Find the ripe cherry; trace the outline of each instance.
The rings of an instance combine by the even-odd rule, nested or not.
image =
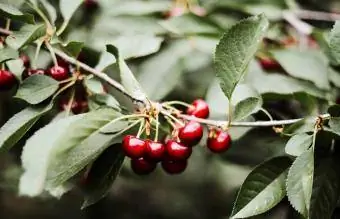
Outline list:
[[[166,145],[166,155],[167,159],[174,160],[185,160],[189,158],[192,153],[192,148],[190,147],[188,147],[180,143],[173,140],[168,140],[167,144]]]
[[[22,75],[22,78],[23,80],[33,75],[45,75],[46,73],[44,69],[27,69],[29,70],[24,71]]]
[[[122,144],[123,150],[128,157],[137,159],[142,157],[145,155],[146,143],[145,141],[136,137],[132,135],[128,135],[124,137],[123,140]]]
[[[147,142],[146,140],[145,157],[146,159],[151,160],[157,162],[161,161],[164,157],[165,153],[165,146],[164,144],[160,142],[156,142],[148,140]]]
[[[193,102],[191,107],[188,107],[187,112],[188,115],[192,115],[198,118],[208,118],[209,116],[209,107],[207,103],[203,100],[202,99],[198,99]]]
[[[166,172],[170,174],[178,174],[184,172],[187,166],[187,160],[174,161],[170,160],[166,160],[162,161],[162,167],[165,171]]]
[[[11,88],[15,85],[17,81],[15,77],[10,71],[4,70],[0,70],[0,90],[6,90]]]
[[[85,100],[78,100],[76,99],[72,102],[71,107],[71,111],[75,114],[79,114],[87,111],[88,109],[88,102]],[[69,99],[64,98],[63,100],[62,98],[59,104],[60,104],[60,109],[62,110],[66,110],[68,109]]]
[[[183,127],[179,129],[179,131],[178,136],[181,142],[182,143],[189,146],[193,146],[199,143],[203,135],[203,128],[201,124],[195,121],[191,121],[188,123]]]
[[[224,152],[230,148],[231,144],[231,138],[228,132],[219,130],[215,131],[212,131],[216,133],[210,133],[210,135],[208,138],[207,142],[207,146],[211,151],[216,153],[220,153]]]
[[[87,10],[88,9],[96,9],[99,5],[97,1],[98,0],[85,0],[84,3],[84,4]]]
[[[154,171],[156,167],[157,164],[156,163],[145,159],[146,158],[140,157],[142,158],[131,159],[131,167],[134,172],[135,173],[139,175],[145,175],[150,173]]]
[[[266,70],[270,71],[277,70],[281,69],[281,67],[279,63],[273,59],[268,57],[264,57],[260,59],[260,63],[263,69]]]
[[[59,66],[54,66],[49,69],[48,70],[48,75],[49,75],[53,78],[58,81],[61,81],[67,79],[69,77],[69,73],[67,68],[57,65]]]
[[[20,58],[23,62],[23,64],[25,68],[29,68],[30,66],[30,60],[28,56],[24,54],[23,54],[19,56],[21,57]]]

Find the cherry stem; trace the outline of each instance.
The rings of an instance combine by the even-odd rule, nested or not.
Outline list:
[[[181,121],[176,118],[167,111],[166,110],[162,110],[159,112],[173,120],[175,122],[179,124],[183,127],[185,124]]]
[[[68,116],[70,112],[74,101],[75,95],[75,89],[73,88],[72,90],[71,97],[68,103],[66,111],[66,116]]]
[[[5,28],[6,30],[10,30],[11,20],[12,19],[6,19],[6,24]]]
[[[57,60],[56,55],[52,47],[48,41],[46,40],[45,39],[45,44],[49,51],[51,55],[51,57],[55,66],[58,66],[58,64]]]
[[[159,131],[159,114],[157,113],[155,117],[157,118],[155,119],[156,121],[155,134],[154,141],[158,142],[156,141],[158,141]]]
[[[63,87],[56,93],[54,94],[53,99],[55,98],[60,94],[66,90],[70,87],[74,85],[75,83],[75,81],[71,81],[71,82],[67,84]]]
[[[143,132],[145,128],[145,120],[141,120],[138,132],[136,137],[139,138]]]
[[[40,40],[36,43],[37,45],[33,61],[32,66],[35,70],[37,66],[37,63],[40,51],[43,41]]]
[[[260,110],[271,120],[269,121],[273,121],[273,117],[271,115],[266,109],[262,108]]]
[[[180,101],[166,101],[168,102],[163,102],[162,105],[164,104],[164,106],[179,105],[180,105],[190,108],[188,107],[192,107],[193,105]]]

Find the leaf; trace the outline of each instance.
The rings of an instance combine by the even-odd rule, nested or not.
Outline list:
[[[171,32],[175,33],[179,35],[186,35],[205,34],[215,34],[219,33],[219,29],[211,23],[207,22],[207,20],[201,17],[197,16],[193,14],[185,14],[185,15],[173,17],[169,19],[159,22],[162,26],[163,27]]]
[[[310,213],[308,218],[313,219],[327,218],[331,218],[334,210],[336,208],[338,199],[340,195],[340,180],[338,162],[330,158],[326,160],[321,160],[319,164],[315,168],[314,176],[313,180],[313,192],[311,198],[310,209]]]
[[[83,209],[97,202],[105,196],[106,196],[119,173],[123,163],[125,157],[122,151],[121,144],[115,144],[106,149],[97,159],[92,165],[88,175],[87,175],[84,187],[83,188],[85,195],[85,199],[81,209]]]
[[[314,50],[306,51],[302,51],[295,49],[284,49],[286,50],[274,51],[272,53],[274,57],[286,71],[286,72],[294,77],[313,82],[319,89],[329,90],[330,86],[328,78],[328,70],[327,63],[321,55],[320,51],[312,51]]]
[[[340,21],[336,21],[333,27],[333,28],[330,33],[329,40],[329,46],[331,49],[331,54],[333,58],[334,58],[338,65],[340,64]]]
[[[95,110],[104,106],[113,108],[114,109],[120,111],[120,106],[118,102],[112,95],[108,94],[96,94],[88,97],[89,107],[91,110]]]
[[[45,100],[51,96],[57,91],[59,87],[59,83],[55,80],[47,76],[43,75],[32,75],[23,81],[16,93],[15,97],[24,100],[29,103],[32,104],[37,104]]]
[[[147,1],[128,0],[130,1],[126,1],[114,2],[114,4],[110,2],[110,5],[108,5],[108,8],[104,8],[104,10],[106,9],[108,14],[113,15],[142,15],[154,13],[167,11],[171,7],[171,3],[169,2],[161,2],[157,0]]]
[[[241,120],[258,111],[259,111],[262,106],[263,103],[262,98],[258,93],[257,91],[247,85],[243,84],[239,84],[235,89],[235,91],[232,96],[231,101],[231,103],[236,106],[235,107],[233,115],[233,120]]]
[[[9,60],[16,59],[19,57],[18,51],[13,49],[9,47],[5,47],[5,48],[0,49],[0,63],[1,63],[5,62]]]
[[[63,46],[63,50],[68,54],[71,56],[76,57],[78,57],[79,53],[80,53],[84,46],[84,43],[82,42],[78,42],[72,41],[64,45]]]
[[[47,112],[52,109],[52,103],[47,106],[28,107],[16,114],[11,118],[1,127],[0,132],[0,151],[7,151],[19,141],[27,132],[38,120],[39,118]]]
[[[71,0],[73,1],[65,0],[60,0],[59,4],[60,10],[61,13],[64,19],[64,23],[66,20],[67,24],[68,22],[71,18],[80,5],[83,3],[83,0]]]
[[[172,43],[172,44],[154,56],[142,63],[139,72],[138,79],[149,97],[154,100],[159,100],[165,97],[168,93],[172,91],[178,83],[183,72],[183,65],[182,60],[191,50],[189,42],[185,40],[181,40]],[[159,68],[160,65],[163,68]]]
[[[49,19],[52,25],[53,24],[55,23],[57,18],[57,14],[56,10],[53,5],[46,0],[39,0],[39,1],[43,6],[46,10],[49,17]]]
[[[14,6],[12,5],[0,3],[0,16],[2,17],[11,19],[15,21],[19,21],[31,24],[33,24],[35,23],[34,18],[34,16],[30,14],[24,14]]]
[[[6,43],[11,47],[18,50],[19,49],[32,42],[41,37],[45,35],[45,29],[46,29],[44,24],[31,25],[27,24],[22,27],[19,31],[14,31],[12,35],[9,35],[6,39]]]
[[[268,26],[268,20],[262,15],[249,18],[238,23],[229,29],[223,36],[216,48],[214,64],[216,73],[220,80],[221,87],[227,97],[230,99],[236,86],[243,76],[249,63],[255,54]]]
[[[329,125],[331,129],[334,133],[336,133],[340,135],[340,117],[332,117],[331,119],[330,117],[329,124]]]
[[[261,214],[269,210],[278,204],[285,196],[285,181],[287,172],[292,162],[290,158],[286,157],[277,157],[263,163],[255,168],[247,177],[242,185],[240,190],[237,196],[232,213],[233,216],[230,218],[245,218]]]
[[[84,84],[89,91],[96,94],[104,94],[105,92],[104,88],[100,80],[94,77],[86,77],[84,81]]]
[[[24,67],[22,59],[18,58],[20,59],[11,60],[6,62],[6,64],[10,72],[11,71],[15,76],[16,74],[17,78],[22,78],[22,74],[25,69],[25,67]]]
[[[332,68],[329,68],[328,74],[329,78],[330,81],[338,88],[340,88],[340,73],[336,71]]]
[[[285,150],[286,153],[293,156],[299,156],[303,153],[308,150],[308,149],[312,144],[312,142],[313,136],[305,133],[301,133],[301,134],[294,135],[294,136],[290,138],[286,145]]]
[[[106,51],[103,51],[100,56],[99,60],[95,68],[96,70],[103,71],[107,68],[116,63],[116,59],[114,55]]]
[[[133,74],[123,59],[120,55],[119,51],[115,46],[111,45],[107,45],[107,51],[115,55],[115,57],[118,61],[119,70],[122,83],[126,90],[135,98],[139,100],[146,101],[147,97],[145,93],[138,82]]]
[[[33,197],[41,194],[45,190],[46,179],[49,167],[51,160],[55,155],[55,147],[60,146],[57,144],[59,139],[63,137],[67,132],[68,127],[74,122],[78,121],[85,116],[82,115],[77,115],[64,118],[51,123],[39,130],[29,139],[27,141],[25,145],[21,156],[22,164],[24,171],[20,179],[19,188],[19,194]]]
[[[288,173],[287,184],[287,193],[288,199],[292,206],[301,214],[305,217],[307,217],[310,209],[309,208],[311,201],[312,190],[314,167],[314,154],[312,149],[310,149],[297,157],[290,169]]]

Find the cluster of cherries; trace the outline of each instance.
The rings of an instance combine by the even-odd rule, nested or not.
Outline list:
[[[123,138],[122,145],[125,155],[131,158],[131,167],[134,172],[139,175],[148,174],[155,170],[158,162],[160,162],[163,169],[170,174],[178,174],[184,171],[187,167],[188,159],[192,153],[192,148],[199,143],[203,135],[203,128],[201,124],[195,121],[189,121],[184,125],[175,130],[176,136],[163,142],[157,142],[148,139],[144,140],[132,135],[128,135]],[[211,129],[207,141],[207,146],[212,152],[221,153],[225,151],[230,147],[231,139],[228,132],[218,129]],[[187,110],[187,114],[199,118],[207,118],[209,115],[209,108],[207,104],[204,100],[198,99],[197,98]]]
[[[58,65],[55,65],[47,69],[38,68],[36,69],[31,68],[30,63],[30,58],[26,55],[21,55],[20,58],[23,62],[25,69],[22,75],[22,81],[33,75],[45,75],[50,77],[60,82],[69,79],[71,76],[69,63],[62,59],[58,59]],[[15,86],[18,82],[17,79],[13,73],[7,70],[0,70],[0,91],[8,90]],[[82,91],[77,93],[76,97],[70,107],[71,111],[75,114],[78,114],[84,112],[88,109],[88,104],[84,94],[86,92]],[[66,95],[62,96],[59,102],[59,106],[61,110],[65,110],[69,104],[69,97]],[[85,89],[81,88],[77,91]]]

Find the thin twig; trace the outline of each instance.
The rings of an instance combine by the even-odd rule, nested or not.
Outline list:
[[[340,20],[340,14],[336,13],[323,12],[299,9],[300,10],[296,10],[292,11],[296,16],[302,19],[310,20],[327,21],[333,21]]]

